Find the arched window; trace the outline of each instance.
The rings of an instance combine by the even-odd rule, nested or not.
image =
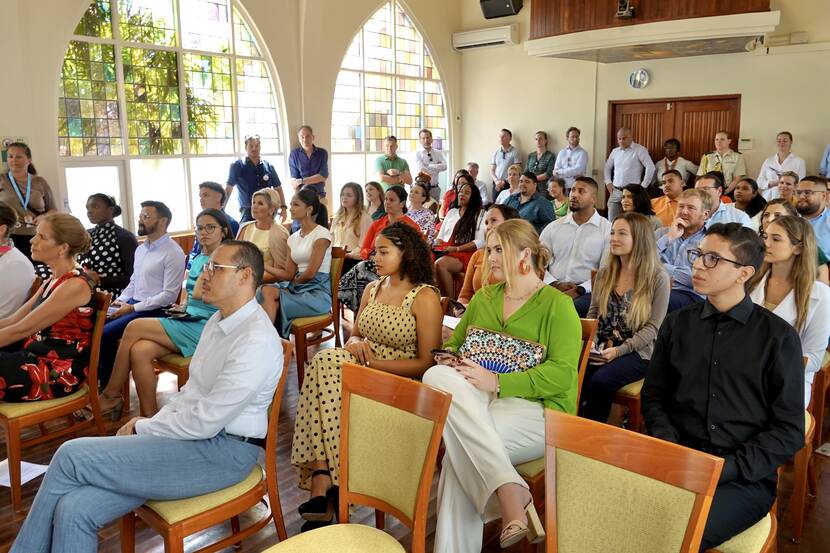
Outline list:
[[[347,181],[362,183],[375,179],[374,161],[383,151],[383,139],[389,135],[396,135],[399,145],[399,155],[407,159],[414,174],[414,154],[419,145],[418,136],[420,128],[429,128],[433,134],[433,147],[444,151],[449,162],[448,124],[441,80],[429,50],[422,36],[397,0],[392,0],[376,11],[354,38],[343,60],[336,84],[332,112],[332,181],[334,189],[333,204],[339,204],[339,188]],[[442,185],[446,186],[446,171],[441,176]]]
[[[286,177],[279,104],[264,53],[235,0],[93,0],[77,26],[64,58],[59,91],[59,150],[71,211],[83,215],[87,196],[97,191],[115,196],[124,209],[124,225],[133,228],[142,200],[164,200],[175,214],[169,230],[192,229],[194,215],[199,212],[198,183],[208,180],[226,183],[229,165],[244,148],[245,136],[260,135],[263,157],[276,166],[281,178]],[[226,206],[233,216],[237,208],[235,193]]]

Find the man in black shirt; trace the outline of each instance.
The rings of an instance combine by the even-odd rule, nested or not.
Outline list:
[[[695,292],[708,297],[705,302],[693,304],[667,315],[660,329],[642,392],[642,408],[649,433],[656,437],[723,457],[724,463],[702,540],[701,550],[717,546],[756,523],[769,511],[776,495],[777,467],[786,462],[804,445],[804,413],[803,400],[804,370],[799,336],[789,324],[751,301],[745,290],[746,284],[763,262],[764,244],[756,233],[736,223],[712,225],[697,249],[688,252]]]

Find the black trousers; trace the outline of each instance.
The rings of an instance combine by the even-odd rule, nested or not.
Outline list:
[[[755,524],[769,512],[776,496],[777,474],[756,482],[751,482],[740,480],[719,485],[716,489],[709,515],[704,531],[700,551],[716,547]]]

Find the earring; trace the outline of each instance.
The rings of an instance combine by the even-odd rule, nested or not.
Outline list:
[[[523,260],[521,260],[519,266],[519,270],[520,274],[525,275],[529,274],[530,270],[530,268],[527,263]]]

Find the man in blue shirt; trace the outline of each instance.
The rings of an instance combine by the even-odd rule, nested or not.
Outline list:
[[[819,247],[826,255],[830,250],[830,215],[826,206],[828,185],[828,181],[825,177],[817,176],[805,176],[798,184],[796,188],[796,208],[800,215],[811,223],[816,235],[816,239]]]
[[[281,187],[281,183],[274,167],[260,157],[261,141],[258,134],[245,138],[245,146],[247,156],[245,160],[237,160],[231,164],[226,189],[226,197],[229,198],[233,190],[237,185],[241,217],[240,223],[244,223],[252,220],[250,211],[251,205],[251,198],[254,192],[267,188],[274,188],[278,192],[281,202],[280,211],[284,217],[286,210],[285,198]]]
[[[293,149],[289,156],[289,168],[293,187],[295,191],[306,185],[312,186],[321,198],[326,196],[325,184],[329,175],[328,162],[328,153],[325,149],[314,146],[314,140],[313,129],[307,125],[302,125],[298,132],[300,147]]]
[[[706,192],[710,197],[712,201],[712,205],[711,214],[707,222],[707,226],[717,223],[739,223],[743,226],[749,228],[753,228],[750,217],[744,212],[738,209],[732,204],[727,204],[721,201],[721,197],[723,194],[725,182],[722,172],[713,171],[697,177],[695,181],[695,189],[702,190]]]
[[[531,223],[539,235],[543,231],[545,227],[555,219],[555,215],[552,203],[542,194],[537,191],[537,182],[534,173],[528,171],[523,173],[519,180],[519,184],[520,192],[509,196],[504,205],[515,208],[520,213],[521,218]]]

